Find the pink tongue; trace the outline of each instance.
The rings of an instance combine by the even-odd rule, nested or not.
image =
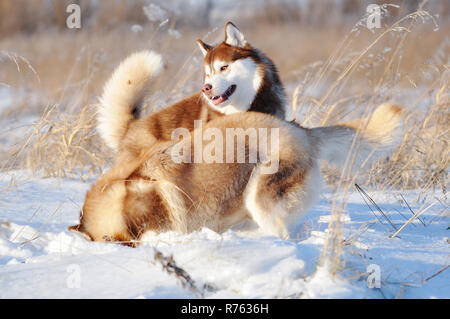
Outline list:
[[[214,100],[212,100],[212,101],[214,105],[218,105],[222,103],[228,99],[226,97],[225,99],[223,95],[218,98]]]

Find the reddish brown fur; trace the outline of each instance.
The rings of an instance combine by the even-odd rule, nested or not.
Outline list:
[[[171,230],[180,230],[179,223],[180,214],[186,227],[183,231],[189,232],[206,226],[216,231],[222,231],[248,217],[244,204],[244,193],[251,175],[257,163],[237,164],[239,163],[223,164],[218,163],[176,164],[171,161],[170,149],[176,142],[168,142],[158,141],[140,153],[139,158],[129,153],[119,158],[112,170],[95,184],[87,194],[80,223],[77,230],[86,234],[94,241],[116,241],[129,244],[140,239],[145,231],[161,232]],[[283,157],[281,171],[260,179],[262,203],[269,202],[272,207],[277,200],[287,199],[286,194],[300,187],[304,180],[304,175],[308,167],[303,158],[296,155],[303,149],[298,145],[294,147],[287,147],[280,153]],[[269,127],[283,123],[274,122],[274,118],[262,114],[244,119],[238,115],[219,118],[210,124],[220,128],[225,136],[226,128],[245,127]],[[112,208],[106,211],[104,205],[115,207],[118,214],[123,215],[123,225],[116,223],[113,230],[102,232],[103,225],[96,221],[104,214],[115,214]],[[167,199],[164,192],[175,192],[175,197]],[[172,206],[178,197],[181,210]],[[247,155],[250,146],[246,140]],[[122,187],[118,193],[113,187]],[[292,125],[286,123],[282,126],[291,127]]]
[[[296,161],[282,161],[280,165],[278,172],[274,174],[261,176],[257,186],[257,192],[260,196],[258,197],[257,204],[262,208],[273,210],[275,205],[285,198],[286,195],[296,189],[305,182],[306,173],[312,165],[312,160],[310,166],[303,167]]]
[[[341,149],[333,149],[341,157],[349,152],[351,145],[351,137],[361,133],[366,154],[371,153],[370,146],[388,145],[398,134],[398,127],[401,123],[401,109],[389,104],[384,104],[376,109],[367,126],[367,132],[341,126],[306,129],[265,114],[250,112],[244,116],[236,114],[218,118],[204,125],[203,132],[210,128],[219,129],[225,137],[227,128],[256,129],[265,128],[271,136],[272,129],[276,127],[279,149],[277,156],[278,170],[264,175],[261,170],[267,166],[261,162],[260,148],[246,139],[244,147],[247,151],[256,150],[260,160],[256,163],[238,163],[175,163],[172,159],[172,150],[180,141],[157,141],[136,156],[130,152],[122,154],[111,171],[97,182],[87,194],[79,225],[71,228],[85,234],[90,239],[96,241],[118,241],[134,245],[145,231],[163,232],[170,230],[181,232],[191,232],[206,226],[215,231],[223,231],[250,217],[265,231],[271,234],[286,238],[289,223],[307,210],[316,200],[320,194],[321,178],[318,161],[336,155],[325,152],[330,143],[341,145]],[[182,141],[193,149],[196,132],[192,132],[190,141]],[[357,128],[366,121],[362,120],[351,124]],[[228,145],[223,145],[223,155]]]
[[[210,108],[208,103],[200,91],[160,111],[143,118],[133,120],[128,123],[127,130],[122,140],[119,153],[125,152],[138,156],[142,150],[148,147],[158,140],[170,140],[172,132],[177,128],[185,128],[189,130],[194,129],[194,120],[201,120],[207,122],[223,115]],[[218,58],[225,61],[234,61],[239,59],[252,58],[264,74],[264,81],[249,110],[274,115],[283,119],[285,115],[284,106],[284,93],[281,82],[278,75],[278,71],[272,61],[265,56],[259,51],[248,44],[243,48],[240,48],[228,45],[225,41],[216,46],[210,46],[203,43],[204,46],[208,51],[204,61],[205,64],[211,64],[214,59]],[[135,113],[139,114],[138,109]]]
[[[178,128],[185,128],[191,131],[194,127],[194,121],[197,120],[209,121],[222,115],[209,108],[206,101],[201,97],[201,93],[196,93],[160,111],[143,118],[134,120],[128,124],[128,128],[121,145],[119,155],[124,152],[137,156],[145,149],[149,147],[158,140],[166,141],[171,139],[172,132]]]

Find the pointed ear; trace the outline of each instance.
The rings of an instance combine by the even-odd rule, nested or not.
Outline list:
[[[74,225],[76,226],[72,226],[68,227],[68,231],[72,232],[73,233],[77,234],[85,238],[85,239],[89,241],[93,241],[92,237],[88,234],[82,230],[82,225]]]
[[[211,50],[212,46],[209,45],[203,42],[203,41],[199,39],[198,38],[197,43],[199,46],[204,56],[206,56],[209,51]]]
[[[225,43],[232,46],[236,47],[243,48],[247,45],[247,42],[244,35],[241,32],[232,22],[227,22],[226,26],[225,27]]]

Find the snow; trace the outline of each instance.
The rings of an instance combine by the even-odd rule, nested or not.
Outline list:
[[[346,266],[334,277],[327,266],[318,267],[330,217],[332,194],[324,190],[322,199],[305,218],[300,221],[291,241],[265,236],[251,222],[221,234],[206,229],[186,235],[171,232],[158,235],[146,234],[140,247],[135,249],[113,244],[93,243],[65,229],[77,222],[86,191],[92,181],[84,182],[68,179],[40,179],[22,171],[1,174],[0,181],[0,284],[0,298],[265,298],[431,298],[450,298],[450,271],[443,271],[433,278],[428,279],[449,264],[448,217],[443,206],[439,204],[426,211],[421,217],[426,226],[419,221],[410,224],[394,239],[389,238],[393,232],[388,223],[380,224],[356,191],[350,195],[344,216],[346,244],[342,258]],[[399,194],[370,193],[385,212],[397,228],[409,218],[409,210],[398,200]],[[155,257],[156,250],[167,257],[172,256],[177,266],[185,270],[198,288],[197,292],[182,285],[180,279],[166,271]],[[379,265],[381,272],[381,288],[370,289],[366,281],[367,267],[372,264]],[[418,191],[412,191],[404,195],[414,211],[420,207],[411,205]]]

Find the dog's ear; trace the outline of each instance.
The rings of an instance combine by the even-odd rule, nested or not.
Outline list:
[[[227,22],[226,26],[225,27],[225,43],[232,46],[240,48],[244,48],[247,44],[245,37],[239,29],[231,22]]]
[[[69,231],[76,234],[80,235],[86,239],[86,240],[93,241],[92,237],[86,232],[83,230],[83,226],[79,224],[77,225],[68,227],[68,231]]]
[[[197,43],[199,46],[204,56],[206,56],[209,51],[211,50],[212,46],[209,45],[202,41],[203,40],[198,39],[197,42]]]

